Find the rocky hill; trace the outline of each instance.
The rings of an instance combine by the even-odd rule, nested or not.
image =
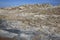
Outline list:
[[[24,5],[16,7],[0,8],[0,30],[6,31],[12,33],[16,34],[15,35],[15,37],[17,35],[16,39],[17,37],[18,39],[19,40],[19,39],[26,40],[24,39],[28,40],[30,39],[33,40],[60,40],[60,4],[59,6],[55,6],[48,4],[36,4],[32,5]],[[11,31],[10,29],[14,29],[14,32],[13,30]],[[15,31],[18,30],[20,31],[17,31],[17,34],[16,33]],[[10,37],[12,36],[7,35]],[[0,34],[1,35],[3,36],[1,33]],[[3,33],[4,33],[4,32],[3,31]],[[18,34],[18,32],[19,32],[19,33]],[[12,35],[12,34],[11,33],[11,35]],[[21,36],[18,36],[19,35]],[[26,36],[26,37],[25,38],[25,36]],[[14,35],[13,35],[13,36],[14,36]]]

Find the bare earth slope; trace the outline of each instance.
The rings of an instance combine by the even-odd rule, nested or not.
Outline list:
[[[34,5],[23,5],[23,6],[19,6],[19,7],[9,7],[9,8],[2,8],[0,9],[0,28],[2,31],[3,29],[7,29],[9,33],[9,29],[16,29],[16,30],[19,30],[22,31],[22,33],[19,33],[20,36],[17,36],[16,38],[18,37],[18,40],[21,39],[21,40],[25,40],[26,39],[26,40],[60,40],[60,6],[53,6],[48,4],[34,4]],[[19,34],[15,34],[15,36]],[[15,33],[15,31],[13,33]],[[11,36],[9,36],[10,38]],[[1,33],[0,33],[1,36]],[[24,39],[24,38],[26,38]],[[12,33],[12,32],[11,32]],[[11,34],[12,35],[12,34]],[[14,36],[14,35],[13,35]],[[25,37],[26,36],[26,37]]]

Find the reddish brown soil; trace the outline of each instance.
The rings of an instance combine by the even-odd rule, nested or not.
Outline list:
[[[12,38],[0,37],[0,40],[15,40]]]

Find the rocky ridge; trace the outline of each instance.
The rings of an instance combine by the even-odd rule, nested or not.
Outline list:
[[[34,4],[34,5],[23,5],[23,6],[19,6],[19,7],[12,7],[12,8],[10,7],[10,8],[2,8],[0,9],[0,19],[1,19],[1,23],[0,23],[1,26],[0,27],[1,30],[3,30],[3,29],[8,29],[9,30],[9,29],[16,29],[16,30],[19,30],[23,32],[19,34],[21,36],[17,36],[18,40],[21,39],[21,40],[24,40],[24,37],[26,40],[60,40],[60,6],[53,6],[48,4]],[[24,36],[26,36],[25,38]],[[3,26],[2,26],[3,25]],[[8,31],[9,32],[9,31]],[[23,36],[22,36],[23,35]],[[28,38],[27,38],[28,37]]]

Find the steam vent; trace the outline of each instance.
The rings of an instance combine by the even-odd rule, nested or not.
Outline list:
[[[48,4],[34,4],[30,5],[23,5],[15,7],[12,7],[0,8],[0,40],[60,40],[60,5],[55,6]]]

